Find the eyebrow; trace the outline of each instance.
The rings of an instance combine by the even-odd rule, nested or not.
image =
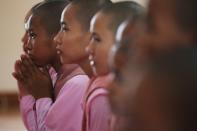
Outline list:
[[[27,30],[28,33],[33,32],[35,31],[31,28]]]
[[[94,38],[98,38],[101,39],[101,37],[98,33],[94,32],[92,32],[91,37],[90,39]]]
[[[99,38],[99,34],[95,32],[92,32],[92,36],[98,36]]]
[[[61,24],[61,26],[65,26],[68,27],[68,24],[64,21],[62,21]]]

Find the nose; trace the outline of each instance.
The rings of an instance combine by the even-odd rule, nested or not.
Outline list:
[[[28,38],[27,43],[25,46],[25,50],[29,51],[33,49],[33,46],[30,38]]]
[[[86,51],[89,55],[94,53],[95,46],[94,45],[92,41],[91,40],[86,48]]]
[[[21,40],[23,44],[22,47],[23,45],[23,50],[26,54],[27,53],[27,49],[28,37],[27,32],[25,32],[25,33]]]
[[[25,33],[21,39],[22,42],[24,43],[28,40],[27,33],[26,31]]]
[[[55,37],[54,36],[54,41],[59,45],[63,44],[62,43],[61,38],[62,40],[62,35],[60,31],[59,31]]]

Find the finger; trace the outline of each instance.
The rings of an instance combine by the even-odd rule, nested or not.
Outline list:
[[[17,81],[22,82],[23,82],[23,79],[20,74],[19,74],[15,72],[13,72],[12,75]]]
[[[21,55],[21,60],[25,67],[26,65],[28,68],[29,64],[27,60],[26,55]]]
[[[19,78],[17,73],[15,72],[13,72],[12,75],[16,80],[20,80],[20,78]]]
[[[43,72],[46,76],[50,76],[48,67],[47,66],[43,68]]]
[[[24,85],[28,82],[26,81],[25,81],[23,77],[19,74],[15,72],[13,72],[12,75],[17,81],[18,85],[19,83]]]
[[[20,60],[16,60],[14,67],[14,70],[17,72],[19,70]]]
[[[29,94],[26,88],[25,89],[26,85],[25,87],[26,84],[24,80],[23,82],[23,79],[15,72],[13,72],[12,75],[17,81],[17,83],[19,91],[20,96],[24,96],[28,94]]]
[[[22,63],[28,73],[31,75],[33,74],[34,70],[28,59],[30,59],[25,55],[21,55],[21,57]]]
[[[23,79],[26,79],[30,77],[30,73],[29,73],[27,68],[26,68],[22,62],[20,62],[19,65],[19,70],[21,74],[20,74],[22,78],[23,76]]]
[[[21,67],[20,68],[21,64],[21,60],[17,60],[15,63],[15,72],[17,75],[22,76]]]
[[[35,63],[33,61],[30,57],[26,55],[27,60],[32,67],[36,67]]]
[[[32,60],[29,56],[27,56],[25,57],[27,61],[33,72],[37,71],[38,69],[34,62]]]

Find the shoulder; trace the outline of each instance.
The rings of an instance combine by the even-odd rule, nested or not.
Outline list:
[[[87,75],[77,75],[75,76],[74,76],[67,81],[67,83],[75,82],[79,84],[85,83],[88,84],[90,79],[89,78]]]
[[[102,106],[102,103],[106,103],[108,100],[107,96],[108,98],[108,91],[106,89],[102,88],[99,88],[97,89],[93,92],[92,92],[87,101],[87,105],[90,106],[90,105],[99,104],[97,105],[101,104]]]
[[[64,87],[75,88],[83,88],[81,87],[86,88],[88,86],[89,82],[89,77],[86,75],[77,75],[75,76],[74,76],[67,81],[64,85]]]

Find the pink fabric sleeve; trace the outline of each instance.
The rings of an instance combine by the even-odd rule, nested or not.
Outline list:
[[[89,127],[88,131],[109,131],[110,129],[111,112],[108,101],[107,96],[108,95],[99,95],[95,97],[91,102],[89,106],[90,108],[89,116],[90,114],[89,118],[90,120],[89,119],[90,124],[89,122]]]
[[[42,98],[35,101],[34,97],[30,95],[28,95],[23,97],[22,97],[20,101],[20,109],[23,121],[24,121],[25,126],[28,130],[29,131],[44,131],[45,129],[44,123],[45,119],[46,116],[52,104],[52,102],[51,98]]]
[[[42,99],[38,99],[36,102],[36,114],[37,118],[35,119],[37,119],[38,131],[45,131],[45,119],[48,112],[52,104],[53,103],[51,98],[40,98]]]
[[[46,131],[81,131],[81,127],[82,121],[83,111],[80,104],[83,96],[86,90],[86,88],[88,84],[89,79],[87,76],[83,75],[77,75],[65,83],[63,88],[61,89],[57,98],[55,102],[49,111],[46,117],[45,121],[45,125]]]
[[[20,100],[20,110],[22,117],[24,123],[26,128],[29,130],[27,131],[37,131],[36,115],[34,110],[35,100],[33,96],[29,95],[25,96],[23,96]]]

